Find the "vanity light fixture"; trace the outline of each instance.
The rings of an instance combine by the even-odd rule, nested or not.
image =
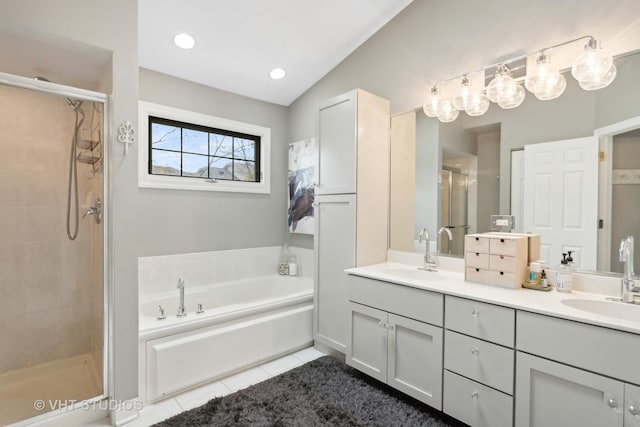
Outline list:
[[[577,58],[572,67],[572,74],[582,88],[586,90],[596,90],[607,86],[612,82],[616,75],[617,71],[611,56],[605,53],[596,39],[590,38],[585,47],[585,52]]]
[[[615,79],[616,69],[611,56],[605,53],[596,39],[591,36],[584,36],[539,50],[533,53],[517,56],[463,75],[443,81],[433,86],[423,106],[424,115],[437,118],[443,122],[450,122],[456,119],[459,111],[464,111],[471,116],[483,115],[489,108],[489,101],[494,102],[504,109],[512,109],[522,104],[526,93],[524,86],[540,100],[551,100],[559,97],[566,89],[566,79],[561,73],[569,68],[569,63],[564,64],[564,69],[551,61],[549,52],[587,39],[584,51],[571,65],[571,72],[583,90],[596,90],[606,87]],[[495,75],[485,88],[484,83],[479,87],[470,84],[470,74],[483,73],[489,70],[495,70]],[[512,75],[514,71],[518,71],[516,78]],[[524,62],[523,66],[518,66],[518,62]]]
[[[426,102],[423,105],[423,112],[429,117],[438,117],[439,99],[439,92],[438,88],[434,85],[431,89],[430,94],[427,98]]]
[[[539,100],[549,100],[557,98],[563,93],[566,88],[566,78],[550,63],[550,57],[541,51],[532,70],[528,72],[525,81],[525,87],[536,96]]]
[[[177,34],[174,38],[174,43],[179,47],[183,49],[192,49],[195,45],[195,40],[191,35],[184,33],[179,33],[181,34]]]

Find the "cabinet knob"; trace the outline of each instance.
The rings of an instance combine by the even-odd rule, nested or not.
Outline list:
[[[379,326],[381,328],[386,328],[386,324],[382,321],[379,321],[378,327]]]
[[[471,394],[471,398],[476,399],[480,396],[479,395],[477,391],[473,391]]]
[[[607,400],[608,405],[612,408],[617,408],[618,406],[618,401],[614,398],[612,397]]]
[[[629,413],[633,415],[634,416],[639,416],[640,414],[640,408],[636,407],[638,406],[630,405],[628,408]]]
[[[471,354],[477,356],[479,355],[479,350],[478,348],[474,348],[471,350]]]
[[[473,309],[471,313],[472,316],[476,318],[478,318],[480,313],[478,309]]]
[[[388,325],[388,331],[391,333],[389,334],[394,334],[395,332],[395,325]]]

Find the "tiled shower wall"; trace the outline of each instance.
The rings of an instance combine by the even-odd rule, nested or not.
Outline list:
[[[66,232],[66,208],[70,146],[75,124],[75,113],[61,97],[0,85],[0,373],[82,354],[94,355],[101,369],[103,335],[102,328],[103,306],[102,269],[102,226],[95,223],[93,215],[82,220],[76,241],[69,241]],[[90,192],[102,199],[102,173],[92,176],[90,165],[78,164],[80,216],[87,209]],[[92,104],[87,102],[84,106],[87,125],[91,116]]]

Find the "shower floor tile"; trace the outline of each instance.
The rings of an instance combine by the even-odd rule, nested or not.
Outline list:
[[[5,425],[36,416],[71,404],[75,401],[82,401],[102,394],[101,379],[101,371],[97,368],[89,354],[85,354],[18,370],[10,371],[0,375],[0,425]]]

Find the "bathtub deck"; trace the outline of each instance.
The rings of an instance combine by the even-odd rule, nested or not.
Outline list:
[[[194,389],[145,407],[141,412],[138,419],[126,424],[126,427],[145,427],[163,420],[179,413],[202,405],[211,399],[229,394],[287,371],[324,355],[312,347],[310,347],[259,366],[239,373],[210,384]],[[110,424],[95,424],[94,426],[106,426]]]

